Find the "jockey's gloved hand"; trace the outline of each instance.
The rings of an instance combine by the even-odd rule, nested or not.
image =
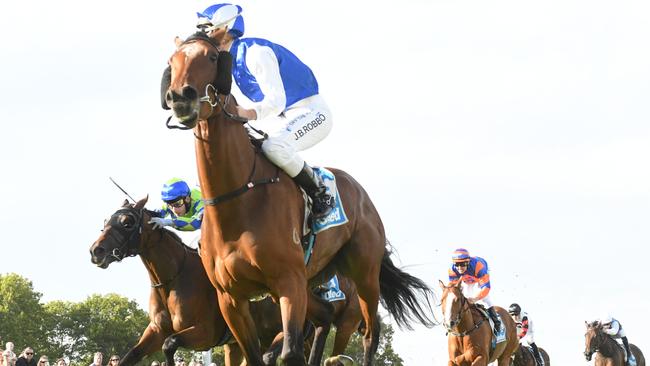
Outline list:
[[[161,228],[165,226],[169,226],[173,225],[173,220],[168,218],[164,218],[154,217],[147,223],[152,224],[153,224],[155,229]]]

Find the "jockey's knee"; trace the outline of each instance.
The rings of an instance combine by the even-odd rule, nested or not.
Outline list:
[[[292,177],[295,177],[301,170],[305,162],[300,158],[293,147],[283,139],[270,137],[269,139],[265,140],[262,146],[262,150],[269,160],[277,166],[284,170],[288,174]]]

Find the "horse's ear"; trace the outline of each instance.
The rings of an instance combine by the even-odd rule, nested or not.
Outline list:
[[[142,209],[144,207],[148,200],[148,195],[142,199],[137,202],[134,207],[136,209]]]
[[[122,202],[122,207],[127,207],[129,206],[129,202],[128,199],[124,199],[123,204]]]
[[[439,280],[439,284],[441,288],[441,289],[445,290],[446,288],[446,287],[443,281]]]
[[[455,287],[459,288],[460,289],[462,284],[462,280],[459,279],[457,283],[456,282]]]
[[[176,36],[174,40],[176,47],[177,48],[178,48],[182,45],[183,41],[180,37]]]

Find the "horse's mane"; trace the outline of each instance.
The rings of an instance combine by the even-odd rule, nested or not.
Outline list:
[[[194,248],[191,247],[184,243],[184,242],[180,237],[180,236],[171,230],[164,228],[161,229],[164,230],[164,233],[170,235],[174,240],[176,242],[184,247],[188,250],[195,253],[198,253],[198,249]]]
[[[191,247],[184,243],[184,242],[180,237],[180,236],[171,230],[164,228],[162,228],[164,234],[168,234],[174,241],[180,245],[181,245],[191,252],[197,253],[198,255],[198,249],[194,248]],[[155,211],[147,210],[149,209],[144,209],[147,214],[151,216],[154,212]]]

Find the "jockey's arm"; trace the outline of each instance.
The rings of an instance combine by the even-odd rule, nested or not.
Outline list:
[[[279,64],[274,52],[270,47],[256,45],[249,48],[246,60],[246,65],[257,81],[258,85],[264,96],[264,99],[254,104],[255,117],[259,120],[280,115],[284,110],[286,106],[286,95],[280,73]]]
[[[489,294],[491,287],[489,274],[486,267],[482,266],[477,266],[475,275],[478,279],[478,284],[481,290],[476,298],[478,300],[485,298]]]
[[[529,321],[526,315],[522,319],[521,324],[520,331],[518,335],[519,338],[521,338],[525,337],[528,332],[529,326]]]
[[[461,280],[461,277],[455,272],[451,268],[448,270],[449,284],[449,285],[453,285],[459,283],[457,282]]]
[[[603,331],[607,334],[611,336],[614,336],[619,333],[620,327],[620,325],[618,321],[614,320],[608,325],[603,326]]]

